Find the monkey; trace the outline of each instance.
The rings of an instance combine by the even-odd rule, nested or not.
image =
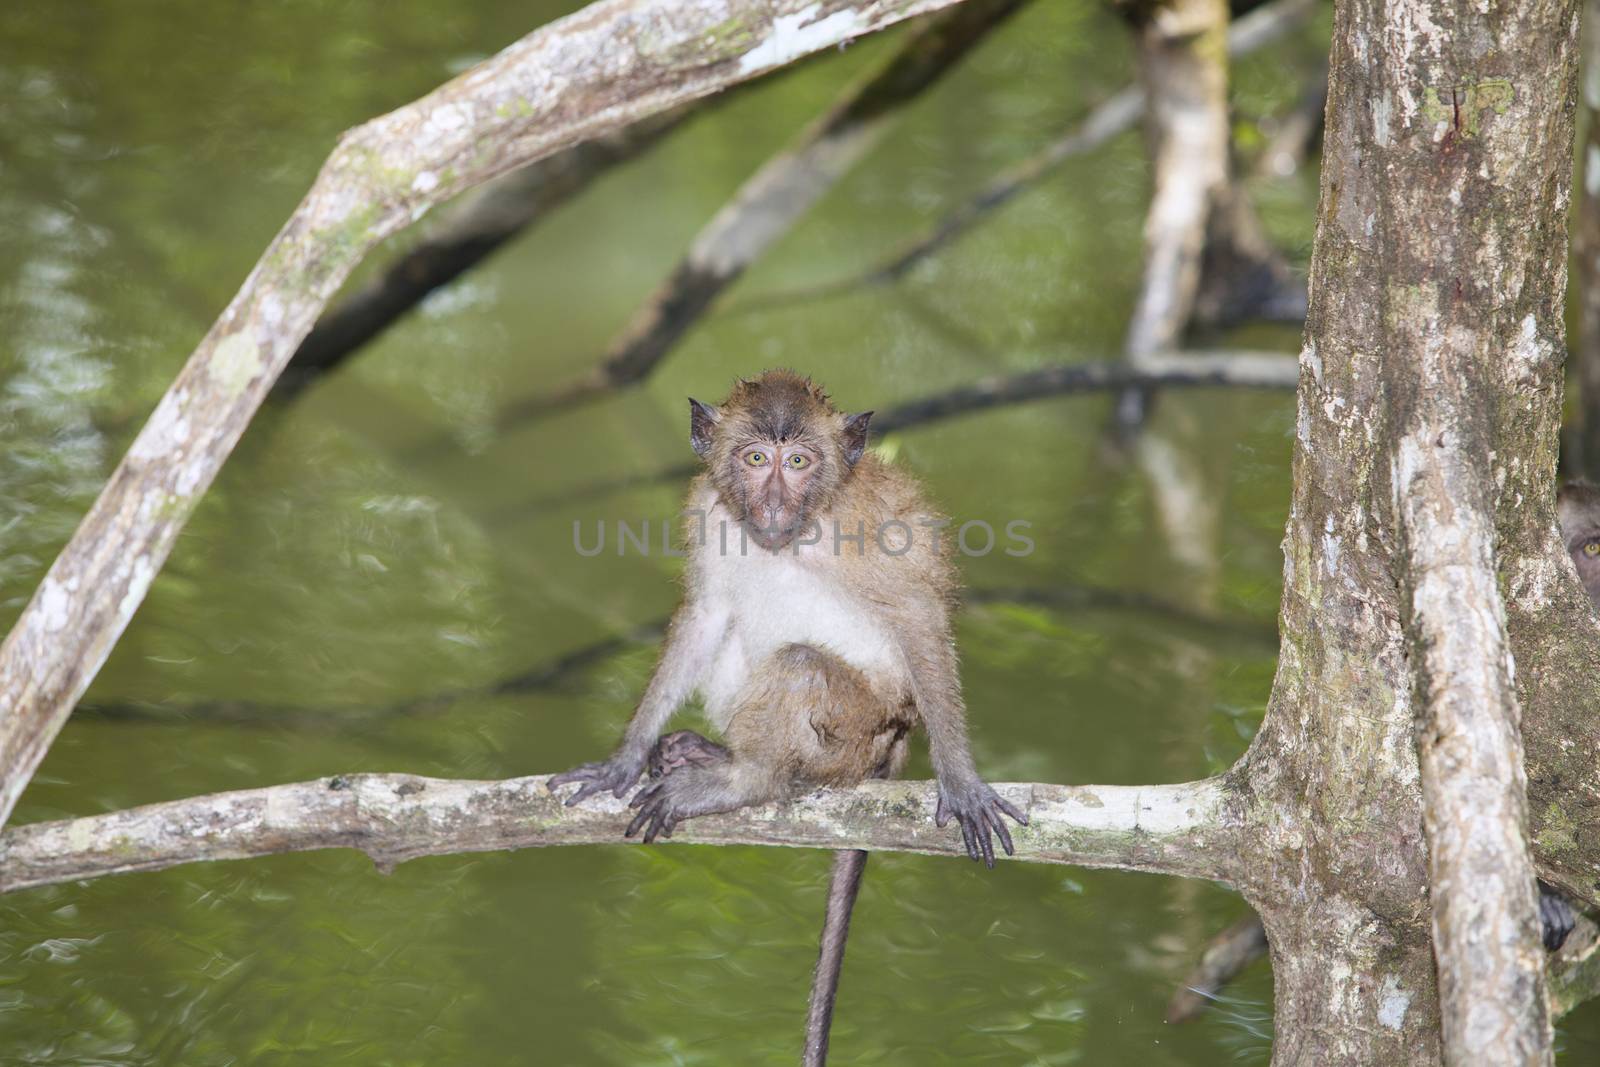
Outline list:
[[[1557,494],[1558,517],[1566,547],[1591,602],[1600,609],[1600,488],[1586,483],[1570,482],[1561,486]]]
[[[1564,544],[1592,604],[1600,610],[1600,488],[1581,482],[1568,482],[1559,487],[1557,494],[1557,511]],[[1576,916],[1569,902],[1555,888],[1540,880],[1538,884],[1540,897],[1539,904],[1543,945],[1553,953],[1563,945],[1576,924]]]
[[[993,868],[995,836],[1006,854],[1015,852],[1003,815],[1025,826],[1028,818],[980,779],[970,750],[951,620],[959,580],[940,532],[947,521],[929,506],[913,477],[867,450],[870,411],[847,415],[810,379],[788,370],[770,370],[753,379],[740,379],[719,406],[690,399],[690,447],[705,465],[687,492],[684,588],[652,677],[613,755],[554,777],[550,789],[577,783],[567,806],[607,790],[620,798],[648,773],[629,805],[636,813],[623,833],[648,843],[669,836],[682,820],[897,775],[907,759],[909,733],[919,724],[926,729],[937,782],[936,826],[957,820],[967,855]],[[807,1021],[805,1065],[823,1064],[848,927],[867,852],[847,849],[836,854]],[[698,691],[722,744],[686,730],[656,736],[680,705]]]

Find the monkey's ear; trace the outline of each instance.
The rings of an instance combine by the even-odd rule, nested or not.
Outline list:
[[[691,446],[697,455],[703,458],[709,453],[714,429],[720,419],[721,414],[716,407],[702,403],[691,397],[689,401],[690,409],[690,440]]]
[[[841,445],[844,451],[844,457],[847,465],[853,467],[859,460],[865,451],[868,435],[868,425],[874,412],[870,410],[847,417],[841,432]]]

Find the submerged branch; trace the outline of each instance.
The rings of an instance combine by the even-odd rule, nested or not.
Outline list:
[[[1269,948],[1265,929],[1259,917],[1252,914],[1214,936],[1203,952],[1200,960],[1170,999],[1165,1014],[1165,1021],[1170,1024],[1189,1022],[1198,1017],[1216,999],[1221,990],[1255,961],[1266,954]]]
[[[575,844],[619,844],[631,813],[624,802],[605,795],[570,808],[546,789],[546,775],[495,781],[442,780],[399,774],[357,774],[264,788],[208,795],[82,818],[12,827],[0,835],[0,892],[199,862],[338,848],[361,849],[383,870],[422,856]],[[1028,814],[1030,826],[1012,829],[1019,860],[1166,873],[1227,882],[1237,864],[1236,833],[1219,778],[1177,785],[1072,787],[1048,784],[996,784],[996,791]],[[759,806],[681,823],[673,842],[869,849],[956,856],[966,854],[957,828],[934,826],[934,782],[872,782],[850,789],[820,791],[786,804]]]

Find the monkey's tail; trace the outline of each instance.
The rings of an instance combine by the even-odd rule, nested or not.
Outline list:
[[[803,1061],[804,1067],[823,1067],[827,1057],[831,1022],[852,912],[869,853],[862,850],[839,850],[835,854],[817,962],[812,984]]]

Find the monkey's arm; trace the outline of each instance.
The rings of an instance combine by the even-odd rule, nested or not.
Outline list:
[[[958,820],[968,854],[993,868],[994,854],[991,834],[998,836],[1006,854],[1014,854],[1012,839],[1000,815],[1007,815],[1026,826],[1027,816],[999,796],[979,776],[970,751],[956,653],[948,633],[920,628],[902,635],[902,649],[908,661],[913,697],[928,734],[931,758],[938,784],[939,797],[935,818],[937,826],[945,826],[952,816]]]
[[[703,680],[726,633],[730,620],[726,613],[708,610],[704,604],[691,599],[682,604],[671,622],[656,668],[615,752],[605,760],[586,764],[549,779],[551,789],[574,782],[582,784],[566,802],[569,807],[588,797],[609,789],[619,799],[637,781],[644,769],[651,749],[664,725]]]

